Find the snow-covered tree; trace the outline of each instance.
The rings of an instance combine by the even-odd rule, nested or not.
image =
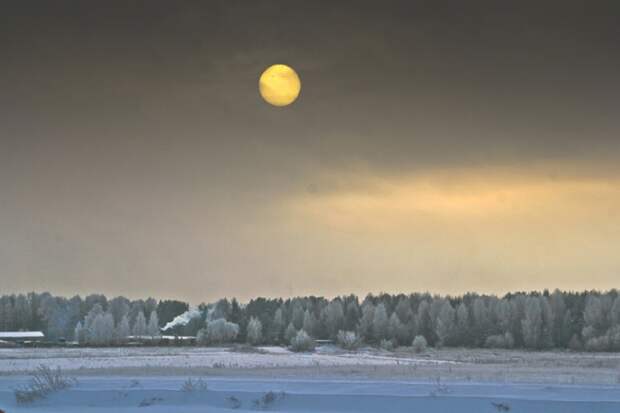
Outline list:
[[[287,327],[284,334],[284,338],[286,342],[290,344],[291,340],[296,336],[297,332],[292,322],[287,326]]]
[[[316,318],[309,310],[306,310],[304,314],[303,329],[305,331],[311,336],[315,336],[317,333],[318,327],[318,322]]]
[[[343,348],[347,350],[354,350],[358,348],[360,344],[359,336],[353,331],[341,331],[337,335],[337,343]]]
[[[457,343],[455,344],[462,345],[470,345],[470,332],[469,311],[467,307],[464,303],[460,303],[457,309],[456,316],[456,327]]]
[[[552,338],[554,343],[559,344],[561,343],[565,346],[570,338],[568,328],[568,322],[566,318],[566,314],[567,312],[564,298],[562,293],[556,289],[549,298],[549,304],[551,311],[553,320],[552,325]]]
[[[419,335],[414,338],[414,339],[412,343],[412,347],[414,351],[414,352],[419,353],[426,351],[427,347],[427,341],[424,336],[420,335]]]
[[[346,305],[345,317],[344,324],[344,328],[349,331],[353,331],[357,328],[357,324],[360,317],[360,310],[359,305],[356,298],[350,300]]]
[[[298,352],[307,351],[312,351],[315,347],[315,343],[313,339],[303,330],[298,331],[295,337],[291,341],[291,347],[290,345],[291,350]]]
[[[474,340],[476,345],[481,346],[483,345],[487,337],[490,333],[492,329],[489,311],[483,298],[476,298],[473,303],[472,310],[473,320],[472,327]]]
[[[74,341],[78,342],[80,344],[85,344],[86,340],[85,333],[85,331],[83,327],[82,322],[78,322],[74,330]]]
[[[108,313],[103,313],[96,316],[92,323],[88,338],[87,340],[88,344],[99,346],[106,346],[111,344],[114,340],[114,322],[112,314]]]
[[[454,336],[455,330],[455,312],[449,301],[445,300],[443,303],[439,313],[437,317],[436,326],[436,330],[435,332],[438,338],[438,344],[441,346],[451,344],[451,340]]]
[[[206,330],[201,340],[203,344],[216,344],[229,343],[234,341],[238,335],[239,331],[239,325],[229,322],[222,318],[207,322]]]
[[[139,311],[134,322],[132,332],[134,336],[146,336],[147,334],[147,328],[145,316],[143,311]]]
[[[16,297],[14,307],[16,329],[20,330],[29,330],[33,320],[32,307],[25,295],[21,294]]]
[[[396,312],[393,312],[389,319],[388,332],[388,336],[390,340],[398,344],[406,344],[407,339],[409,335],[404,325],[401,321],[399,317]]]
[[[257,345],[261,343],[263,338],[262,331],[262,324],[258,318],[252,317],[249,322],[247,328],[247,342],[253,345]]]
[[[537,297],[528,297],[525,309],[525,317],[522,321],[522,330],[524,343],[527,348],[531,348],[533,349],[540,348],[542,344],[542,328],[543,324],[542,311],[539,298]]]
[[[610,320],[612,327],[615,326],[619,326],[620,324],[620,296],[616,297],[612,305],[610,312]]]
[[[278,343],[281,341],[285,327],[285,322],[283,312],[281,307],[280,307],[275,311],[271,331],[272,329],[271,336],[272,340],[276,343]]]
[[[328,304],[326,308],[325,325],[327,329],[327,333],[330,338],[335,338],[339,330],[343,327],[344,323],[344,312],[342,304],[339,300],[333,300]]]
[[[389,320],[384,304],[382,302],[376,306],[374,313],[373,322],[373,336],[376,341],[379,342],[387,337],[388,330]]]
[[[15,313],[11,298],[10,296],[0,297],[0,331],[11,331],[16,329],[14,327],[15,323]]]
[[[127,337],[131,335],[131,331],[129,321],[128,315],[124,314],[121,319],[117,326],[116,333],[117,339],[121,342],[125,342],[123,341],[127,340]]]
[[[425,338],[427,342],[434,336],[434,332],[432,328],[431,318],[430,313],[430,306],[426,300],[423,300],[418,306],[417,311],[415,317],[415,322],[418,335],[419,335]]]
[[[295,328],[298,330],[302,328],[303,324],[304,310],[299,300],[295,300],[293,305],[293,309],[291,318],[291,322],[293,323]]]
[[[124,297],[120,296],[114,298],[108,302],[108,311],[113,315],[114,321],[116,324],[120,323],[122,317],[128,314],[130,309],[130,301]]]
[[[149,320],[147,327],[147,335],[149,335],[152,337],[157,337],[161,335],[159,324],[158,316],[156,311],[154,310],[153,310],[150,315]]]
[[[371,342],[373,338],[373,325],[375,309],[374,305],[370,302],[365,302],[362,306],[362,315],[359,322],[358,327],[358,332],[359,336],[363,338],[363,340],[367,342]]]

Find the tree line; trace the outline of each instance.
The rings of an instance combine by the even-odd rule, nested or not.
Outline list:
[[[311,296],[286,299],[258,297],[242,305],[235,299],[222,299],[210,304],[202,304],[191,313],[195,315],[189,322],[172,327],[164,334],[197,336],[198,343],[202,345],[233,343],[288,345],[305,349],[312,346],[312,339],[332,340],[349,349],[364,344],[388,348],[411,345],[415,341],[437,347],[470,347],[585,350],[592,351],[620,351],[620,298],[617,291],[545,292],[516,292],[501,297],[471,293],[458,297],[433,295],[426,293],[368,295],[362,299],[354,295],[341,296],[330,299]],[[107,298],[100,294],[67,298],[44,294],[31,293],[26,295],[4,295],[0,297],[0,331],[23,330],[42,330],[50,340],[64,338],[88,345],[119,345],[136,336],[160,336],[161,327],[189,310],[188,303],[175,300],[130,300],[124,297]]]

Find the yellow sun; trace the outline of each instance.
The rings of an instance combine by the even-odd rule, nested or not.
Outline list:
[[[301,87],[301,82],[299,77],[295,70],[288,66],[283,64],[275,64],[266,69],[259,78],[259,87],[260,93],[264,100],[275,106],[285,106],[289,105],[295,101],[299,95]]]

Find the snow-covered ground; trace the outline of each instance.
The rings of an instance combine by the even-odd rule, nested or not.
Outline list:
[[[116,412],[123,413],[154,412],[196,413],[201,412],[247,412],[261,410],[284,412],[380,412],[384,413],[417,411],[430,413],[447,412],[479,413],[503,411],[502,406],[513,412],[544,413],[608,413],[620,411],[620,386],[558,386],[475,383],[453,383],[439,386],[435,383],[428,383],[382,380],[313,380],[221,378],[206,378],[208,390],[189,393],[180,391],[184,378],[176,377],[84,377],[75,388],[52,395],[48,399],[25,406],[16,406],[11,389],[26,381],[23,377],[0,378],[0,407],[7,412],[40,413]],[[265,396],[270,393],[274,396],[270,403]]]
[[[68,371],[87,370],[145,368],[174,368],[178,369],[207,368],[275,368],[298,367],[373,366],[418,365],[435,364],[454,364],[458,362],[427,359],[404,358],[388,353],[380,353],[372,351],[363,351],[352,353],[329,350],[318,351],[314,353],[293,353],[281,347],[262,347],[253,352],[238,352],[228,348],[160,347],[146,347],[142,348],[69,348],[31,349],[0,349],[0,374],[25,372],[33,370],[42,363]]]
[[[112,413],[167,412],[184,413],[270,410],[284,412],[424,412],[428,413],[449,412],[481,413],[502,411],[539,413],[603,413],[620,412],[620,354],[578,354],[566,352],[533,352],[455,349],[433,350],[417,356],[405,348],[392,353],[367,348],[356,352],[345,352],[333,347],[320,347],[316,353],[293,353],[279,347],[245,348],[191,348],[164,347],[160,348],[83,349],[77,348],[23,349],[0,349],[0,409],[6,412],[43,413]],[[76,387],[51,395],[44,400],[26,406],[16,404],[13,390],[28,381],[28,373],[41,364],[61,368],[79,380]],[[180,391],[183,382],[190,377],[203,377],[209,390],[189,393]],[[273,400],[265,404],[264,396],[271,393]]]

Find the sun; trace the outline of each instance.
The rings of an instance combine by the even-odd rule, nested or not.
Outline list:
[[[301,82],[299,76],[293,68],[283,64],[276,64],[267,68],[261,75],[259,81],[259,91],[264,100],[272,105],[280,107],[287,106],[293,103],[299,96],[301,88]]]

